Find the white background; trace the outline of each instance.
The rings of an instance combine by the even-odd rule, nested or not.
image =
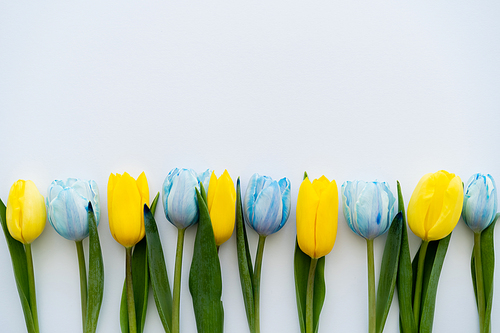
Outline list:
[[[166,174],[173,168],[214,169],[219,176],[226,168],[235,181],[241,175],[243,191],[251,175],[256,172],[276,178],[288,176],[292,183],[292,213],[283,230],[267,238],[264,256],[261,292],[262,332],[299,332],[295,301],[293,266],[296,198],[304,170],[314,179],[324,174],[339,185],[351,179],[387,181],[395,193],[397,179],[401,182],[406,204],[421,175],[443,169],[456,173],[465,182],[475,172],[491,173],[500,182],[500,4],[496,1],[421,1],[406,3],[387,1],[273,1],[244,2],[236,1],[52,1],[48,2],[4,1],[0,2],[0,137],[2,157],[0,161],[0,197],[6,203],[10,186],[18,179],[32,179],[44,196],[51,180],[72,177],[96,180],[101,192],[102,215],[99,229],[105,265],[105,292],[97,332],[119,332],[119,306],[125,267],[125,249],[113,239],[108,228],[106,188],[110,172],[128,172],[135,177],[145,170],[152,198],[160,189]],[[320,322],[320,332],[367,332],[367,291],[366,242],[350,231],[340,210],[337,242],[326,260],[327,295]],[[41,332],[80,332],[81,322],[78,269],[75,245],[59,236],[48,223],[44,232],[33,244]],[[433,332],[479,332],[470,272],[473,233],[460,221],[453,234],[440,279]],[[220,248],[226,332],[248,332],[237,267],[235,235]],[[2,332],[24,332],[25,326],[6,243],[0,239],[0,320]],[[196,226],[186,232],[182,286],[181,331],[195,332],[194,314],[187,284]],[[159,208],[156,215],[171,281],[173,272],[176,231]],[[492,331],[500,331],[500,273],[496,273]],[[151,294],[145,332],[163,331]],[[385,332],[398,332],[398,304],[395,296]],[[386,235],[375,240],[377,276]],[[415,253],[421,241],[410,232],[411,254]],[[250,246],[254,255],[258,236],[249,229]]]

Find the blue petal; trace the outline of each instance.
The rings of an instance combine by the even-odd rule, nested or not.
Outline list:
[[[464,196],[463,208],[462,215],[466,224],[475,232],[480,232],[490,225],[495,215],[497,210],[497,195],[496,186],[493,178],[489,174],[485,176],[481,174],[475,174],[469,179]]]
[[[193,170],[182,169],[177,175],[173,177],[168,194],[166,195],[165,206],[169,209],[165,211],[167,219],[177,227],[182,229],[190,226],[197,222],[198,218],[198,208],[195,189],[198,184],[198,180]]]
[[[209,183],[211,175],[211,170],[207,169],[202,173],[197,175],[197,179],[199,183],[202,183],[204,190],[205,188],[206,193],[208,193]],[[200,189],[199,187],[198,185],[198,189]]]
[[[257,182],[260,177],[258,173],[256,173],[251,176],[243,200],[243,214],[246,222],[250,225],[252,225],[254,221],[254,207],[256,198],[258,194],[257,189]]]
[[[50,201],[48,216],[49,214],[49,221],[54,228],[59,234],[67,239],[77,241],[81,240],[88,236],[87,204],[88,205],[87,200],[80,195],[72,188],[67,188],[66,190],[60,191],[58,197],[51,202]]]
[[[168,196],[170,192],[172,186],[173,180],[174,177],[178,176],[179,172],[179,168],[173,168],[168,174],[164,181],[162,188],[162,192],[161,199],[163,206],[165,215],[168,220],[168,213],[169,209],[168,204]]]
[[[279,183],[282,199],[282,207],[283,211],[282,214],[282,218],[280,226],[280,229],[282,228],[288,219],[290,213],[291,207],[291,184],[287,177],[280,179]]]
[[[282,202],[280,190],[278,183],[276,181],[272,181],[269,186],[266,186],[259,194],[255,202],[254,218],[251,225],[260,235],[269,235],[279,230],[282,226],[281,222],[282,218]]]

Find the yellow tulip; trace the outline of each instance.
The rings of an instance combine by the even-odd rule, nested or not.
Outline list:
[[[149,205],[149,189],[146,176],[143,171],[135,181],[126,171],[123,175],[117,174],[111,174],[108,181],[108,214],[110,230],[116,241],[127,248],[131,247],[138,243],[145,235],[144,218],[144,204]]]
[[[324,176],[311,182],[306,177],[300,187],[297,201],[296,216],[297,238],[299,246],[304,253],[315,259],[323,257],[331,251],[334,245],[336,237],[338,221],[338,189],[335,180],[330,181]]]
[[[44,198],[40,193],[34,183],[30,180],[17,180],[12,186],[10,190],[7,204],[6,213],[7,226],[10,234],[15,239],[24,244],[30,244],[41,234],[44,229],[46,222],[46,211]]]
[[[217,179],[213,171],[209,182],[209,187],[207,195],[207,204],[212,223],[216,245],[219,246],[229,239],[233,233],[235,222],[236,196],[235,186],[226,169],[223,174]]]
[[[415,235],[426,241],[432,241],[441,239],[449,235],[457,224],[461,214],[463,202],[463,188],[461,179],[453,174],[442,170],[435,173],[430,173],[423,176],[417,185],[411,197],[408,208],[408,222],[409,226]]]

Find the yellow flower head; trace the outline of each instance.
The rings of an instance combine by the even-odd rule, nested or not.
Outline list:
[[[300,187],[297,201],[296,216],[297,238],[298,244],[302,251],[312,258],[321,258],[330,252],[334,245],[336,237],[338,221],[338,190],[335,180],[330,181],[324,176],[311,182],[306,177]]]
[[[34,183],[30,180],[18,180],[11,187],[9,194],[6,211],[6,221],[9,232],[13,238],[24,244],[29,244],[35,240],[43,231],[46,223],[46,211],[44,198],[40,193]]]
[[[145,204],[149,205],[149,189],[146,176],[143,171],[135,181],[126,171],[123,175],[117,174],[111,174],[108,181],[108,214],[110,230],[113,237],[122,245],[128,248],[134,246],[145,236],[144,217],[143,209]]]
[[[207,204],[213,228],[216,245],[219,246],[229,239],[232,235],[235,223],[236,193],[234,184],[226,169],[223,174],[217,179],[213,171],[209,182],[209,187],[207,195]]]
[[[426,241],[440,240],[450,234],[458,222],[461,214],[463,202],[463,189],[461,179],[453,174],[442,170],[435,173],[430,173],[423,176],[417,185],[411,197],[408,208],[408,222],[409,226],[415,235]]]

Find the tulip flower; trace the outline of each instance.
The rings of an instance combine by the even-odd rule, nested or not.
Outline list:
[[[191,169],[181,169],[175,168],[169,172],[163,184],[162,195],[162,201],[165,214],[168,221],[178,228],[178,235],[175,266],[174,279],[172,323],[172,331],[175,333],[179,332],[180,310],[180,299],[181,277],[184,237],[185,229],[198,222],[199,215],[198,204],[196,189],[200,189],[200,183],[208,187],[209,185],[208,181],[209,169],[198,175]]]
[[[367,243],[368,275],[369,305],[369,333],[375,333],[376,329],[376,310],[375,277],[373,239],[379,236],[387,231],[391,225],[393,219],[395,199],[386,182],[379,182],[347,181],[342,185],[343,211],[347,222],[352,231],[358,235],[366,239]]]
[[[135,181],[126,171],[123,175],[117,174],[111,174],[108,181],[108,216],[110,229],[111,233],[115,240],[126,248],[126,281],[127,293],[128,325],[131,333],[136,333],[137,327],[132,279],[132,269],[131,265],[132,247],[140,241],[145,236],[144,215],[144,205],[149,205],[149,189],[146,176],[143,171]]]
[[[210,178],[207,196],[207,204],[212,224],[216,245],[219,246],[229,239],[233,232],[235,223],[236,201],[236,193],[234,183],[226,169],[218,179],[213,171]]]
[[[144,204],[149,205],[149,189],[146,176],[143,172],[135,181],[126,171],[123,175],[117,174],[111,174],[108,181],[108,212],[109,224],[111,233],[115,240],[126,248],[130,248],[139,242],[145,235],[143,210]]]
[[[417,274],[415,286],[413,307],[415,322],[419,324],[422,295],[422,289],[426,255],[429,242],[443,239],[450,234],[458,222],[461,214],[463,201],[463,189],[461,179],[453,174],[443,170],[434,173],[430,173],[423,176],[420,180],[412,194],[408,207],[408,223],[412,232],[423,240],[419,252],[417,268]]]
[[[497,191],[494,179],[491,175],[484,175],[477,173],[470,178],[465,188],[462,215],[463,218],[468,227],[475,233],[479,233],[489,226],[493,220],[497,211]]]
[[[313,307],[315,295],[315,277],[317,273],[318,261],[332,250],[336,238],[338,217],[338,190],[335,180],[330,181],[324,176],[311,182],[305,173],[304,179],[299,189],[296,212],[297,243],[294,266],[296,284],[297,300],[304,298],[306,299],[305,305],[298,306],[299,314],[299,318],[305,318],[304,322],[301,322],[301,329],[307,333],[313,333],[319,317],[319,313],[313,314]],[[309,268],[307,279],[297,271],[305,269],[300,258],[306,257],[298,251],[300,250],[310,257]],[[305,296],[299,296],[300,290],[299,284],[304,284],[305,282],[307,287]],[[324,297],[324,293],[320,298],[319,305]]]
[[[338,190],[335,180],[330,181],[324,176],[311,182],[306,177],[300,187],[297,202],[296,214],[297,234],[297,238],[299,246],[304,253],[315,259],[323,257],[331,251],[335,242],[337,230],[338,214]]]
[[[373,239],[385,233],[391,225],[394,213],[395,198],[385,182],[379,182],[347,181],[342,186],[343,209],[344,215],[349,226],[353,232],[366,239]]]
[[[290,187],[290,181],[285,177],[278,181],[273,180],[269,177],[260,175],[256,173],[251,178],[248,185],[243,203],[244,216],[247,223],[260,235],[267,236],[278,231],[283,227],[287,220],[289,215],[291,206]]]
[[[485,284],[490,283],[486,286],[491,290],[493,289],[493,284],[492,280],[483,277],[493,273],[488,272],[488,268],[494,270],[494,265],[488,265],[488,261],[484,266],[487,270],[483,274],[483,256],[486,260],[494,258],[494,250],[492,241],[488,243],[488,237],[486,236],[486,243],[482,244],[482,237],[483,231],[494,221],[497,210],[497,191],[494,179],[491,175],[485,175],[477,173],[469,179],[465,188],[462,215],[465,222],[474,233],[473,263],[471,268],[474,269],[475,276],[474,283],[479,319],[480,332],[489,332],[491,323],[491,305],[487,308],[488,301],[485,292]],[[486,311],[489,311],[488,316],[486,316]],[[488,232],[492,234],[494,230]]]
[[[440,240],[450,234],[458,222],[461,214],[463,201],[463,189],[461,179],[453,174],[442,170],[435,173],[429,173],[422,177],[412,194],[408,207],[408,223],[414,234],[426,241]]]
[[[265,240],[267,236],[278,231],[283,227],[287,220],[290,212],[291,204],[290,190],[291,186],[290,181],[286,178],[276,181],[266,176],[261,176],[256,173],[251,178],[248,185],[243,202],[243,211],[246,221],[259,235],[259,241],[256,255],[253,282],[254,311],[255,311],[253,324],[258,332],[260,329],[259,315],[260,309],[260,278]]]
[[[63,237],[69,240],[80,241],[87,237],[89,233],[88,216],[88,203],[90,200],[96,219],[98,225],[100,215],[99,194],[96,182],[92,180],[88,181],[72,178],[65,180],[56,180],[51,183],[48,190],[48,195],[46,199],[46,204],[49,222],[58,233]]]
[[[41,234],[45,227],[46,219],[46,212],[44,199],[34,184],[31,180],[19,180],[12,185],[10,190],[7,204],[6,213],[7,226],[10,233],[13,238],[24,244],[30,244]]]
[[[69,240],[75,241],[77,250],[80,274],[81,298],[83,329],[85,331],[87,307],[87,277],[83,245],[82,240],[89,236],[89,203],[90,201],[96,224],[98,226],[100,214],[99,194],[96,182],[92,180],[88,181],[72,178],[65,180],[56,180],[52,182],[48,189],[48,195],[46,199],[46,204],[49,222],[60,235]]]
[[[31,311],[32,323],[27,322],[27,326],[32,325],[33,329],[38,333],[39,329],[36,300],[36,294],[31,244],[43,231],[46,223],[46,212],[44,199],[32,181],[18,180],[12,186],[10,190],[6,210],[6,222],[9,233],[16,240],[24,244],[24,249],[26,256],[26,263],[17,262],[19,266],[24,265],[28,274],[29,309],[25,309],[26,303],[22,303],[24,310]],[[23,295],[24,298],[28,295]]]

